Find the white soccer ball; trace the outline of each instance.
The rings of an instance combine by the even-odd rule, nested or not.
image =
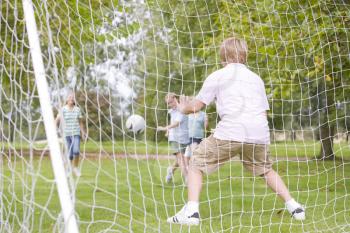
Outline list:
[[[145,127],[145,121],[143,117],[139,115],[132,115],[127,119],[126,124],[126,128],[130,131],[131,131],[136,134],[142,133],[144,131]]]

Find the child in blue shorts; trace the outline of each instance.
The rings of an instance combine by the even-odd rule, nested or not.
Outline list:
[[[165,131],[168,138],[169,143],[171,146],[173,154],[177,157],[173,165],[168,167],[167,170],[166,182],[168,183],[172,180],[173,174],[176,168],[180,167],[183,177],[187,180],[187,169],[184,156],[186,148],[189,143],[188,130],[188,116],[184,114],[177,110],[178,101],[174,93],[168,93],[165,98],[165,101],[170,108],[168,112],[170,116],[170,124],[164,127],[160,126],[156,129],[159,131]]]
[[[188,167],[190,158],[194,149],[200,144],[203,138],[205,138],[205,129],[206,129],[208,125],[208,121],[206,113],[202,111],[198,111],[200,112],[189,114],[188,117],[188,126],[189,138],[190,142],[188,146],[186,147],[185,158],[185,163],[186,167]]]
[[[63,132],[65,137],[66,143],[69,159],[72,163],[73,171],[76,176],[80,176],[81,174],[79,168],[80,143],[81,137],[85,139],[86,135],[84,128],[84,125],[82,120],[82,116],[80,108],[76,106],[75,97],[74,93],[70,93],[67,97],[66,104],[59,113],[56,118],[56,122],[57,126],[60,122],[63,124]]]

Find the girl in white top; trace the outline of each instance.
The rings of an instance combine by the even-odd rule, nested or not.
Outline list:
[[[69,159],[72,165],[74,174],[77,176],[81,175],[79,168],[80,143],[81,138],[85,139],[86,135],[83,122],[80,107],[76,106],[75,97],[74,93],[70,93],[67,97],[66,104],[59,113],[56,118],[56,122],[57,126],[62,120],[63,126],[63,132],[66,142]]]

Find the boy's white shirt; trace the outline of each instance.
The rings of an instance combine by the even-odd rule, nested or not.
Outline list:
[[[180,122],[180,125],[174,128],[169,129],[168,140],[168,141],[172,141],[177,142],[183,144],[187,144],[189,143],[188,130],[188,120],[187,116],[183,114],[179,111],[176,109],[169,109],[168,112],[170,115],[170,123],[172,124],[176,122]]]
[[[269,108],[268,102],[263,81],[258,75],[248,69],[244,64],[236,63],[230,63],[223,68],[214,72],[207,77],[200,91],[195,98],[208,106],[212,101],[216,101],[216,108],[221,120],[218,123],[215,130],[214,137],[221,140],[229,140],[248,143],[266,144],[270,144],[270,135],[266,112]]]

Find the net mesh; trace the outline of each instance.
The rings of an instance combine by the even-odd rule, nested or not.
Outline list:
[[[74,201],[80,232],[325,232],[350,232],[349,206],[350,148],[349,144],[350,58],[349,40],[350,6],[347,1],[277,1],[273,0],[223,1],[169,1],[159,0],[109,1],[105,0],[73,1],[33,1],[35,14],[45,68],[51,94],[53,110],[57,114],[64,105],[67,94],[74,90],[88,136],[81,144],[80,157],[81,178],[70,173],[62,129],[57,130],[61,138],[62,158],[66,163],[72,197]],[[280,174],[294,198],[306,207],[307,219],[303,222],[293,221],[276,195],[267,188],[263,180],[245,171],[238,159],[233,159],[212,175],[204,177],[200,204],[201,226],[189,228],[166,224],[165,219],[181,209],[187,198],[187,190],[179,171],[175,172],[173,182],[165,183],[167,168],[175,160],[165,134],[155,129],[170,123],[164,98],[168,92],[196,96],[208,74],[222,67],[218,51],[221,41],[235,34],[248,41],[249,53],[247,66],[263,79],[271,108],[268,117],[272,142],[270,148],[275,170]],[[65,230],[55,181],[52,170],[39,101],[29,49],[21,0],[5,0],[1,3],[0,48],[1,63],[0,110],[1,137],[0,152],[0,232],[59,232]],[[125,121],[132,114],[140,115],[147,121],[143,134],[134,134],[126,129]],[[209,121],[208,134],[219,120],[215,107],[210,105],[205,108]]]

